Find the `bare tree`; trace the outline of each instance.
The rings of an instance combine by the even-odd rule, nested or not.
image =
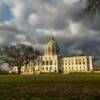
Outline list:
[[[17,66],[18,70],[18,75],[20,75],[21,71],[21,67],[26,64],[27,64],[32,60],[36,58],[37,55],[38,57],[39,53],[39,51],[37,54],[37,50],[35,53],[35,50],[30,46],[23,45],[21,44],[16,44],[18,45],[7,47],[1,48],[0,53],[0,58],[3,63],[7,63],[12,67]]]
[[[100,12],[100,0],[86,0],[86,7],[84,11],[87,15],[88,14],[94,15],[99,12]],[[85,0],[81,0],[79,1],[83,1]]]

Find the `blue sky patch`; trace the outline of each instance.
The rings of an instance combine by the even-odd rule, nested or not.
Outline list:
[[[13,20],[12,12],[11,14],[11,9],[8,5],[4,4],[1,6],[3,6],[2,9],[2,15],[0,16],[0,20],[7,21],[11,20],[12,18]]]

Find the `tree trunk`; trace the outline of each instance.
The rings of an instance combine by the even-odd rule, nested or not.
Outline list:
[[[21,67],[18,67],[18,75],[22,74],[21,73]]]

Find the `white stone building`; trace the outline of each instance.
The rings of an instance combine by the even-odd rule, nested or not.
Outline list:
[[[44,51],[44,55],[39,57],[35,60],[31,62],[26,66],[23,66],[21,70],[22,72],[22,74],[26,74],[39,73],[65,73],[65,74],[73,72],[92,72],[93,70],[93,57],[91,56],[83,56],[67,57],[62,57],[60,54],[60,52],[59,47],[54,38],[50,38],[50,39]],[[17,67],[13,67],[11,70],[11,72],[17,72]]]
[[[64,70],[63,68],[64,73],[77,72],[92,72],[93,70],[93,65],[92,58],[93,60],[92,56],[79,56],[75,57],[67,57],[63,58],[63,66]]]
[[[61,66],[62,62],[61,63],[62,59],[61,56],[59,52],[59,48],[57,44],[54,39],[55,38],[51,38],[47,45],[47,46],[44,51],[44,55],[42,56],[41,63],[41,72],[48,72],[46,73],[50,72],[57,73],[62,71],[62,64]]]

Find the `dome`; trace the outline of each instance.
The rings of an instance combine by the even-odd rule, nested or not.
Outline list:
[[[48,55],[59,55],[59,48],[54,38],[55,37],[51,37],[49,41],[45,50],[45,54]]]

